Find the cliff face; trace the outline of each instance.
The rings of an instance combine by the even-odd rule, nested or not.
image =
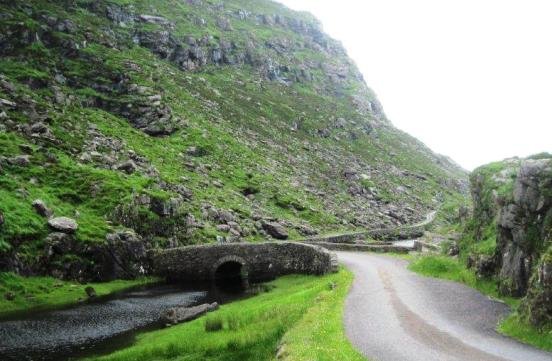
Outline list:
[[[394,128],[385,115],[381,105],[339,43],[324,34],[319,23],[308,14],[294,12],[272,1],[129,0],[4,1],[0,6],[0,269],[28,273],[48,273],[70,278],[132,277],[142,270],[135,266],[149,248],[211,242],[223,236],[227,241],[297,238],[321,232],[407,224],[419,221],[445,197],[463,190],[465,173],[448,159],[435,154],[414,138]]]
[[[488,242],[482,234],[486,232],[493,238],[493,233],[488,231],[495,229],[496,239],[496,247],[491,247],[491,253],[477,255],[473,263],[477,264],[478,272],[483,275],[494,275],[498,278],[500,292],[506,295],[519,296],[527,295],[522,309],[533,324],[540,326],[551,323],[552,318],[551,285],[552,279],[550,257],[552,241],[552,159],[547,156],[539,157],[540,159],[512,160],[494,164],[475,171],[472,177],[472,192],[474,204],[474,217],[471,227],[474,237],[480,242]],[[478,248],[477,242],[474,248],[476,255]]]

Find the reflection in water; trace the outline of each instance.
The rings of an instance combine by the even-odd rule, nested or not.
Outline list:
[[[397,241],[393,242],[393,245],[398,246],[413,248],[415,245],[415,240],[400,240],[402,241]]]
[[[32,313],[0,322],[0,360],[38,360],[43,361],[64,360],[87,355],[108,353],[132,343],[136,334],[141,331],[157,329],[164,326],[158,322],[161,313],[168,308],[179,306],[191,306],[203,303],[217,302],[221,304],[242,298],[247,294],[245,285],[239,278],[238,282],[217,282],[217,284],[196,284],[183,286],[173,285],[159,285],[144,287],[121,293],[115,296],[64,310]]]

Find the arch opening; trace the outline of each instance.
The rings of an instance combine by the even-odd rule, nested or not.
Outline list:
[[[235,261],[228,261],[223,263],[218,266],[215,272],[215,281],[232,282],[236,282],[241,283],[243,279],[247,278],[243,265],[239,262]]]

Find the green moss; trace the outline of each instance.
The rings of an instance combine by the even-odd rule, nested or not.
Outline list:
[[[522,342],[547,351],[552,352],[552,329],[537,330],[526,322],[517,312],[514,312],[505,319],[500,322],[498,328],[499,332],[505,335],[516,339]]]

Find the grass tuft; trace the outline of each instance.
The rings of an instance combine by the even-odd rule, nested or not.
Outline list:
[[[205,331],[208,332],[214,332],[219,331],[223,329],[223,319],[219,316],[216,316],[208,318],[205,321]]]

